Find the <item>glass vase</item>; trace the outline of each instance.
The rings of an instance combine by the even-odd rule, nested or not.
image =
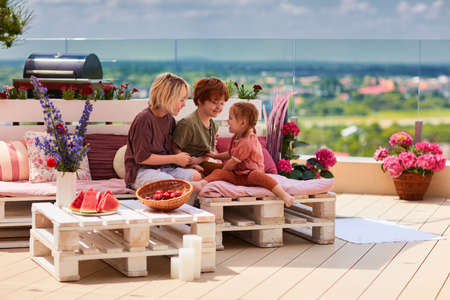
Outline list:
[[[76,193],[76,172],[63,172],[57,171],[56,189],[56,203],[60,208],[64,208],[69,206],[71,202],[74,198]]]

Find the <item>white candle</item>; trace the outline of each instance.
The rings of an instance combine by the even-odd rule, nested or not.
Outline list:
[[[174,279],[178,278],[179,276],[179,257],[171,257],[171,265],[170,263],[171,269],[171,278]]]
[[[185,281],[192,281],[194,278],[194,249],[192,248],[180,248],[179,251],[179,279]]]
[[[184,235],[183,238],[183,247],[188,248],[193,248],[194,250],[194,276],[195,280],[200,278],[201,269],[201,265],[202,239],[200,236],[196,235]]]

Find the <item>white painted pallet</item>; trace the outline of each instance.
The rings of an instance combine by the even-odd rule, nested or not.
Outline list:
[[[216,249],[223,250],[222,237],[222,232],[230,232],[247,241],[260,247],[278,247],[283,245],[283,229],[319,244],[334,244],[335,208],[336,195],[330,192],[324,194],[296,196],[295,204],[285,209],[283,201],[272,197],[242,197],[234,199],[230,198],[199,198],[201,208],[214,214],[216,218]]]
[[[50,203],[35,203],[32,207],[32,226],[30,237],[30,252],[32,259],[44,268],[59,281],[70,281],[79,279],[78,262],[84,260],[101,259],[126,275],[131,277],[147,275],[147,256],[174,255],[178,254],[178,248],[182,247],[182,236],[187,233],[196,234],[203,238],[202,272],[210,272],[215,270],[215,250],[215,235],[216,231],[214,219],[214,215],[196,208],[192,209],[185,205],[181,208],[168,213],[148,212],[140,206],[137,200],[123,200],[117,214],[105,216],[83,216],[72,214],[66,210],[61,209]],[[169,232],[172,234],[161,234],[161,232]]]

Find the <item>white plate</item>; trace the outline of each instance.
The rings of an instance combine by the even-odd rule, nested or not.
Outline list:
[[[72,209],[66,208],[66,212],[71,213],[76,215],[85,216],[100,216],[111,215],[117,213],[117,209],[116,211],[105,212],[91,213],[83,213],[70,210]]]

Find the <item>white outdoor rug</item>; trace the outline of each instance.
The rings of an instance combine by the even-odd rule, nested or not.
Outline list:
[[[336,218],[335,229],[335,235],[339,238],[350,242],[359,244],[370,243],[402,242],[409,242],[442,239],[442,237],[438,235],[428,233],[380,219],[358,218]]]

